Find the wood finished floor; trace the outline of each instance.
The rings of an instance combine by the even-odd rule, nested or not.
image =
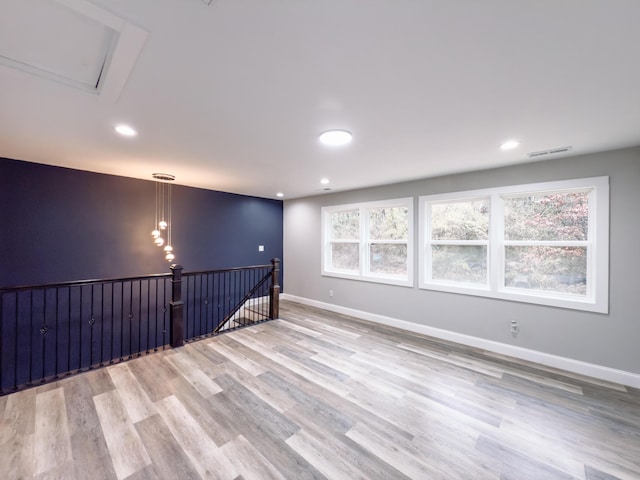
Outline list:
[[[219,479],[516,479],[520,480],[575,479],[597,480],[640,479],[640,391],[440,341],[283,301],[281,319],[83,374],[0,398],[0,479]]]

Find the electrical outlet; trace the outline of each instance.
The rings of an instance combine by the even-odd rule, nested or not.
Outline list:
[[[334,296],[334,292],[331,288],[329,291],[329,296],[332,297]]]
[[[519,331],[519,326],[517,321],[516,320],[512,320],[511,323],[511,332],[514,337],[515,337],[518,335]]]

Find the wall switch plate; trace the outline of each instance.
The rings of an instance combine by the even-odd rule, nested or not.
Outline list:
[[[260,252],[264,252],[264,245],[259,245],[258,247],[258,251]]]

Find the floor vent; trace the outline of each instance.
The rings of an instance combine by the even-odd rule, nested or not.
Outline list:
[[[528,158],[537,158],[541,157],[569,152],[572,148],[570,145],[565,147],[561,147],[552,149],[533,152],[528,153]]]

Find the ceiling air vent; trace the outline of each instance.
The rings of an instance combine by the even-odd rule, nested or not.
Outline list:
[[[546,156],[560,154],[568,152],[573,148],[570,145],[565,147],[560,147],[552,149],[545,150],[533,152],[528,153],[528,157],[532,159]]]

